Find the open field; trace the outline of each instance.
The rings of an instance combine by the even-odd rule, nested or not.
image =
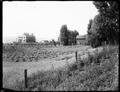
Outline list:
[[[63,55],[63,57],[59,57],[51,59],[42,60],[38,62],[3,62],[3,72],[4,70],[3,77],[3,85],[5,88],[9,88],[19,90],[39,91],[52,90],[70,91],[74,90],[72,91],[78,90],[76,91],[96,90],[118,90],[118,58],[119,58],[118,54],[119,50],[118,47],[110,46],[108,47],[102,47],[94,49],[90,48],[78,51],[78,55],[79,53],[81,56],[77,63],[76,61],[75,63],[75,53],[72,53],[67,55]],[[29,77],[28,78],[28,87],[26,90],[24,87],[24,80],[22,81],[19,80],[22,79],[23,79],[23,71],[26,67],[27,68]],[[41,70],[41,72],[39,71],[36,70]],[[83,55],[81,55],[82,54],[83,52]],[[89,50],[89,54],[88,52]]]
[[[85,46],[65,46],[67,47],[60,46],[54,47],[55,46],[51,47],[47,46],[49,47],[46,47],[42,46],[44,47],[34,46],[7,46],[9,47],[4,46],[3,49],[3,61],[14,62],[24,62],[28,61],[26,62],[38,61],[44,59],[42,60],[48,59],[52,59],[58,57],[62,55],[62,56],[65,55],[71,54],[75,52],[75,51],[79,51],[83,50],[84,51],[86,49],[91,47],[87,46],[83,47]]]
[[[75,62],[75,51],[78,51],[79,53],[82,53],[85,52],[88,49],[92,48],[88,46],[67,46],[67,47],[44,47],[39,49],[37,51],[36,48],[31,49],[33,47],[27,48],[22,52],[22,50],[23,48],[21,48],[21,50],[19,50],[20,48],[17,49],[16,51],[13,50],[13,51],[10,51],[11,49],[8,50],[9,50],[3,53],[4,55],[7,53],[8,56],[9,54],[12,55],[12,56],[10,57],[10,56],[7,58],[7,61],[5,61],[6,58],[5,59],[3,58],[4,61],[3,62],[3,87],[8,87],[8,88],[11,88],[11,86],[12,84],[15,84],[16,81],[24,78],[24,69],[28,69],[28,75],[32,74],[32,73],[39,71],[39,70],[46,71],[46,70],[50,70],[50,69],[56,69],[56,68],[60,68],[66,65],[66,62],[71,63]],[[38,57],[39,57],[39,55],[41,55],[41,58],[39,58],[39,60],[36,62],[36,61],[28,62],[26,61],[27,62],[19,61],[19,62],[16,62],[14,61],[15,56],[14,55],[13,62],[11,61],[11,57],[13,57],[13,55],[12,54],[16,55],[16,57],[19,56],[19,52],[18,51],[20,51],[22,53],[25,52],[25,54],[27,53],[28,54],[33,54],[32,51],[34,52],[34,51],[36,51],[36,53],[35,53],[36,56],[36,53],[40,52],[39,53],[44,53],[44,54],[37,54]],[[18,55],[15,54],[14,53],[18,53]],[[28,51],[31,52],[31,53],[28,53]],[[53,56],[57,55],[56,57]],[[32,51],[29,51],[29,50],[32,50]],[[10,59],[10,62],[9,62],[9,59]],[[45,56],[47,57],[45,58]],[[25,51],[26,50],[26,52]],[[17,48],[17,47],[16,48]],[[38,52],[37,52],[38,51]],[[10,86],[10,87],[9,87]]]

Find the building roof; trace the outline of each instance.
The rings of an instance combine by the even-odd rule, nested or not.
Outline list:
[[[76,39],[77,37],[77,39],[86,38],[86,35],[77,35]]]

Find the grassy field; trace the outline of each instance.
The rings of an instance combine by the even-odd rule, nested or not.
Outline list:
[[[3,61],[14,62],[29,62],[43,60],[48,59],[52,59],[60,56],[60,55],[64,56],[62,55],[67,55],[75,52],[76,51],[84,50],[83,51],[86,49],[91,47],[88,46],[84,46],[86,47],[82,46],[68,46],[62,47],[64,46],[48,47],[50,46],[46,47],[42,46],[44,47],[34,46],[35,47],[30,46],[26,46],[28,47],[24,46],[18,46],[20,45],[16,46],[18,45],[14,46],[7,46],[9,47],[5,46],[3,48]]]
[[[47,62],[50,62],[46,60],[46,62],[45,61],[46,65],[44,66],[44,65],[40,65],[43,66],[43,70],[42,71],[39,71],[37,73],[31,72],[31,76],[28,77],[28,88],[26,88],[24,87],[24,80],[21,81],[17,80],[15,81],[16,76],[21,75],[19,73],[15,73],[15,72],[13,73],[9,71],[9,72],[6,72],[6,76],[4,76],[4,86],[8,88],[11,88],[16,90],[21,90],[21,91],[29,90],[29,91],[47,91],[48,89],[49,91],[51,90],[51,91],[57,91],[61,90],[61,91],[92,91],[93,89],[94,91],[97,90],[98,91],[99,90],[99,91],[108,91],[108,90],[113,90],[113,91],[118,90],[118,64],[119,62],[118,61],[120,60],[118,59],[119,55],[119,49],[118,46],[108,46],[108,47],[102,47],[102,50],[98,49],[97,50],[91,49],[90,47],[89,49],[83,49],[83,48],[86,48],[84,47],[82,48],[82,47],[79,48],[79,52],[78,53],[81,54],[81,51],[84,54],[86,52],[87,53],[88,58],[81,58],[78,60],[78,62],[75,62],[74,52],[73,54],[72,53],[68,55],[67,56],[71,56],[71,58],[66,58],[66,56],[64,54],[63,57],[61,57],[59,59],[57,58],[57,59],[53,59],[53,62],[51,58],[51,63],[53,64],[51,66],[50,69],[48,69],[48,71],[43,71],[44,69],[49,68],[50,63],[49,64]],[[38,64],[39,62],[30,62],[28,63],[28,62],[22,62],[22,63],[24,63],[24,64],[21,64],[21,62],[17,62],[15,66],[18,64],[18,67],[17,68],[19,67],[20,68],[20,64],[21,64],[21,66],[23,68],[23,67],[32,67],[31,69],[33,69],[34,70],[33,66],[34,67],[37,68],[35,70],[36,71],[37,69],[40,69],[39,65],[42,63]],[[11,66],[12,65],[6,64],[6,67],[8,67],[8,69],[10,70],[10,68],[8,66]],[[58,68],[58,66],[57,65],[61,65],[60,67],[62,67],[62,69],[61,68]],[[11,82],[8,80],[10,77],[12,81]],[[72,48],[75,51],[75,47],[72,47]],[[12,85],[13,81],[15,81],[15,83]],[[13,68],[14,70],[17,70],[17,69],[15,69],[15,67]],[[63,68],[64,64],[66,67]],[[37,63],[35,64],[35,67],[33,63]],[[16,75],[13,77],[11,75]],[[8,80],[9,81],[9,83],[6,82]],[[94,54],[90,52],[94,52]],[[56,65],[56,67],[52,67]],[[8,79],[6,78],[7,75]],[[3,65],[3,68],[5,69]],[[14,78],[14,79],[12,80],[12,78]],[[66,46],[65,48],[67,48]],[[56,60],[58,60],[57,62]],[[41,63],[42,61],[40,61]],[[14,61],[13,63],[15,63]],[[72,63],[70,63],[71,61]],[[56,68],[58,68],[57,70]],[[11,74],[9,75],[9,73]],[[7,84],[5,85],[5,83]],[[70,47],[67,47],[70,48]],[[11,63],[11,62],[8,62]],[[20,64],[17,63],[20,63]],[[22,78],[22,77],[19,77]],[[78,49],[78,47],[77,48]],[[38,67],[37,66],[38,65]],[[46,68],[45,67],[46,66]],[[12,70],[12,68],[11,69]],[[5,75],[5,73],[4,74]]]
[[[92,48],[88,46],[68,46],[66,47],[45,47],[41,48],[37,49],[39,48],[30,47],[24,48],[26,47],[20,47],[22,48],[15,47],[15,51],[14,49],[9,47],[10,48],[6,48],[3,52],[4,55],[6,55],[6,57],[3,57],[3,87],[8,88],[12,88],[12,84],[13,85],[17,82],[15,81],[22,80],[24,77],[24,69],[28,69],[28,76],[29,76],[33,73],[37,72],[38,71],[42,71],[51,70],[59,68],[66,66],[66,62],[71,63],[75,62],[75,51],[81,52],[81,53],[88,49]],[[40,57],[37,61],[37,62],[33,60],[31,62],[25,61],[23,61],[18,58],[21,53],[27,54],[28,55],[29,53],[29,57],[28,57],[29,59],[31,54],[32,55],[35,51],[37,52],[33,54],[38,55],[36,56]],[[37,54],[38,52],[42,54]],[[20,62],[16,62],[16,60],[18,61]],[[53,56],[58,55],[55,57]],[[21,58],[23,59],[22,55]],[[16,52],[17,54],[17,55],[15,54]],[[46,59],[45,57],[46,54]],[[29,51],[30,50],[32,51]]]

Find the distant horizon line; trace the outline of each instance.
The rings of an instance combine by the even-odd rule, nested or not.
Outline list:
[[[7,37],[2,37],[3,39],[2,38],[2,43],[10,43],[17,42],[17,38],[20,36],[5,36]],[[36,39],[36,42],[39,42],[47,40],[50,41],[53,39],[53,40],[58,41],[58,38],[51,38],[49,39],[45,38],[47,39],[40,37],[36,37],[35,35]],[[80,35],[79,33],[79,36],[88,35],[86,34]]]

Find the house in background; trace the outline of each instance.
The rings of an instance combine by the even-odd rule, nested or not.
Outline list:
[[[87,35],[79,35],[76,37],[76,41],[77,45],[86,45],[87,43]]]
[[[27,38],[24,34],[23,36],[19,36],[17,39],[17,42],[20,43],[26,43],[26,38]]]
[[[23,35],[18,37],[17,40],[18,43],[23,43],[36,42],[35,36],[32,34],[31,35],[28,33],[24,33]]]

